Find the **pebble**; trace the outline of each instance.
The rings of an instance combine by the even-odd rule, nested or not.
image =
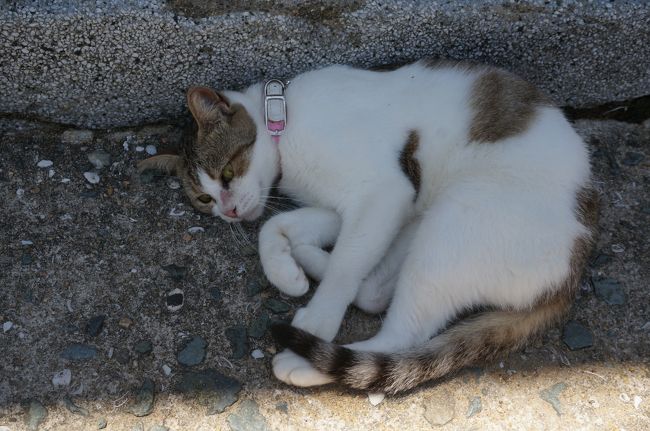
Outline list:
[[[202,338],[198,336],[193,337],[177,355],[177,359],[180,364],[187,366],[192,366],[200,364],[204,359],[206,354],[205,349],[207,345],[206,341]]]
[[[62,140],[64,143],[80,145],[87,144],[91,142],[93,138],[93,132],[89,130],[66,130],[62,135]]]
[[[168,311],[175,312],[181,309],[184,303],[184,294],[182,290],[178,288],[175,288],[168,293],[166,297],[166,304]]]
[[[259,359],[264,358],[265,355],[264,354],[260,349],[254,349],[251,353],[251,357],[255,359]]]
[[[206,414],[210,415],[222,413],[228,407],[235,403],[238,399],[241,388],[241,384],[238,380],[222,374],[214,369],[210,368],[196,372],[188,371],[183,373],[175,387],[177,391],[191,397],[196,398],[199,404],[208,408]]]
[[[153,346],[151,342],[152,341],[144,340],[139,342],[134,346],[134,351],[139,354],[141,355],[145,355],[151,353],[153,349]]]
[[[69,178],[63,178],[62,180],[61,178],[61,183],[67,184],[68,183],[71,181]]]
[[[195,234],[204,232],[206,230],[202,227],[198,226],[193,226],[195,227],[190,227],[188,230],[189,233],[193,235]]]
[[[629,166],[635,166],[642,162],[645,158],[645,155],[641,153],[637,152],[626,152],[624,159],[620,162],[624,165]]]
[[[97,424],[97,429],[105,429],[107,426],[107,422],[106,418],[102,417],[98,419]]]
[[[254,280],[251,280],[247,283],[246,288],[247,296],[251,297],[256,295],[263,291],[263,290],[265,286],[257,280],[253,279]]]
[[[92,184],[96,184],[100,182],[100,178],[98,174],[94,172],[84,172],[83,176],[84,176],[87,181]]]
[[[26,421],[27,428],[31,431],[36,431],[42,422],[44,422],[48,414],[48,411],[42,403],[36,400],[30,400],[28,410]]]
[[[179,266],[174,264],[170,264],[162,267],[174,281],[179,281],[183,280],[186,276],[188,271],[186,267]]]
[[[283,402],[278,402],[275,406],[276,410],[277,410],[283,413],[288,414],[288,406],[287,402],[281,401]]]
[[[625,302],[625,296],[619,281],[611,278],[601,278],[593,281],[594,288],[596,296],[603,300],[609,305],[623,305]]]
[[[163,364],[162,367],[163,372],[165,376],[170,376],[172,372],[172,369],[167,364]]]
[[[472,398],[469,403],[468,410],[466,416],[468,418],[470,418],[476,414],[480,413],[482,410],[482,404],[481,397],[477,396],[477,397]]]
[[[591,262],[592,266],[598,268],[603,266],[611,262],[613,258],[613,256],[612,255],[603,253],[599,253]]]
[[[370,403],[372,406],[376,406],[380,404],[385,398],[385,394],[383,393],[369,393],[368,395],[368,399]]]
[[[614,244],[611,246],[611,250],[615,253],[622,253],[625,251],[625,247],[621,244]]]
[[[167,180],[167,184],[170,189],[175,190],[179,189],[181,186],[181,185],[177,180],[170,178]]]
[[[72,400],[70,397],[66,396],[63,399],[64,404],[67,410],[74,414],[80,415],[86,417],[90,416],[89,415],[89,411],[86,409],[82,407],[77,406]]]
[[[638,409],[642,401],[642,399],[640,396],[636,395],[633,398],[633,404],[635,409]]]
[[[619,398],[622,402],[627,403],[630,401],[630,397],[625,393],[621,393],[620,395],[619,393]]]
[[[129,329],[133,324],[133,320],[127,317],[123,317],[118,321],[118,325],[123,328],[125,329]]]
[[[69,360],[82,360],[93,359],[97,354],[96,348],[88,345],[87,344],[73,343],[66,348],[60,355],[61,358]]]
[[[222,296],[221,291],[217,288],[211,288],[209,292],[211,297],[215,302],[219,302],[221,300]]]
[[[270,317],[266,312],[262,312],[257,318],[252,321],[250,326],[248,329],[248,334],[250,337],[258,339],[264,336],[270,324]]]
[[[21,245],[26,246],[34,245],[32,244],[34,243],[30,240],[22,240],[20,241]]]
[[[650,321],[646,322],[641,328],[643,330],[649,331],[650,329]],[[9,323],[11,323],[10,321]]]
[[[110,166],[111,162],[111,155],[102,149],[100,149],[92,152],[87,155],[88,161],[97,169],[101,169],[105,167]]]
[[[268,309],[277,314],[285,313],[290,310],[290,305],[282,301],[272,298],[265,300],[263,305]]]
[[[227,417],[227,421],[232,431],[266,431],[269,429],[264,416],[260,414],[258,404],[253,400],[247,399],[242,402],[236,411],[232,413]]]
[[[153,410],[155,395],[155,386],[153,381],[149,378],[145,378],[142,385],[138,390],[134,404],[128,409],[132,414],[138,417],[148,416]]]
[[[546,389],[542,390],[539,394],[542,399],[547,402],[553,407],[559,417],[562,415],[561,403],[558,397],[567,387],[567,384],[563,382],[560,382]]]
[[[175,217],[180,217],[184,215],[186,211],[175,208],[172,208],[169,213],[170,216]]]
[[[95,337],[99,335],[102,331],[106,316],[102,315],[98,315],[91,318],[86,325],[85,330],[86,334],[91,337]]]
[[[150,144],[145,147],[145,149],[146,153],[152,156],[157,154],[157,150],[155,146]]]
[[[53,166],[53,162],[50,160],[40,160],[37,164],[38,167],[41,168],[48,168],[52,166]]]
[[[136,152],[142,152],[146,149],[142,146],[136,146],[135,149]]]
[[[590,330],[581,324],[575,321],[568,321],[563,330],[562,341],[568,346],[570,350],[578,350],[584,348],[593,346],[593,337]]]
[[[3,333],[6,333],[11,330],[14,325],[13,326],[13,322],[9,321],[7,321],[3,323]]]
[[[248,341],[246,335],[246,328],[242,325],[237,325],[226,329],[225,334],[229,341],[230,341],[233,359],[239,359],[245,356],[248,349]]]
[[[455,415],[455,400],[449,391],[444,390],[442,391],[438,391],[428,397],[424,401],[424,417],[431,425],[438,426],[444,425],[452,421]]]
[[[69,369],[64,369],[60,371],[56,373],[55,373],[52,379],[52,383],[55,387],[62,386],[67,386],[70,384],[71,380],[71,370]]]

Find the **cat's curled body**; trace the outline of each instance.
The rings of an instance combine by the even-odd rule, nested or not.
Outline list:
[[[201,130],[230,121],[223,113],[235,106],[243,107],[255,125],[256,138],[247,155],[247,171],[227,182],[217,174],[196,173],[197,187],[215,199],[210,211],[230,221],[256,217],[265,203],[265,192],[280,172],[279,189],[306,206],[271,218],[262,227],[259,246],[262,264],[269,280],[285,293],[299,296],[309,289],[305,272],[321,282],[310,302],[297,312],[292,324],[274,328],[274,336],[289,349],[274,357],[274,375],[287,383],[302,386],[338,381],[356,388],[395,393],[474,362],[523,345],[527,339],[556,322],[569,308],[595,233],[595,195],[590,189],[590,168],[587,147],[559,111],[531,85],[497,68],[459,64],[433,64],[423,61],[386,73],[334,66],[296,76],[285,93],[290,120],[278,146],[265,131],[260,83],[240,92],[211,93],[206,89],[191,90],[187,100]],[[372,314],[388,309],[380,332],[368,340],[341,347],[330,343],[337,333],[347,307],[353,303]],[[480,307],[489,309],[447,327],[459,314]],[[193,170],[192,160],[178,160],[176,170]],[[216,112],[220,118],[201,122]],[[334,245],[330,254],[322,249]]]

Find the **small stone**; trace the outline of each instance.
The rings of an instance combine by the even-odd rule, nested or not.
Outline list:
[[[624,159],[620,162],[624,165],[629,166],[635,166],[642,162],[645,158],[645,155],[641,153],[637,152],[626,152]]]
[[[188,242],[189,242],[193,239],[191,234],[190,236],[189,232],[182,235],[182,237],[183,241]]]
[[[135,149],[136,152],[142,152],[146,149],[142,146],[136,146]]]
[[[185,211],[177,208],[171,208],[169,215],[173,217],[182,217],[185,213]]]
[[[277,410],[283,413],[288,414],[288,406],[287,402],[281,401],[283,402],[278,402],[275,406],[276,410]]]
[[[130,407],[129,411],[134,415],[138,417],[148,416],[153,410],[155,395],[155,386],[153,381],[149,378],[145,378],[143,384],[137,391],[135,403]]]
[[[53,166],[53,162],[50,160],[40,160],[37,164],[38,167],[41,168],[47,168]]]
[[[87,344],[73,343],[64,350],[60,355],[61,358],[69,360],[86,360],[95,358],[97,354],[96,348],[88,345]]]
[[[172,372],[172,368],[165,364],[163,364],[162,367],[163,372],[165,376],[170,376]]]
[[[221,300],[222,296],[221,291],[217,288],[211,288],[209,292],[211,297],[215,302],[219,302]]]
[[[633,404],[635,409],[638,409],[642,401],[642,399],[640,396],[636,395],[633,398]]]
[[[82,407],[77,406],[72,400],[70,397],[67,396],[63,398],[64,404],[67,410],[74,414],[80,415],[81,416],[88,417],[90,412],[86,409]]]
[[[31,400],[29,403],[27,416],[26,419],[26,425],[30,431],[36,431],[42,422],[44,422],[47,417],[48,413],[47,409],[43,405],[42,403],[36,400]]]
[[[20,241],[21,245],[25,246],[29,246],[33,245],[33,242],[30,240],[22,240]]]
[[[152,155],[152,156],[157,154],[157,150],[155,146],[150,144],[145,147],[145,150],[147,154]]]
[[[97,429],[105,429],[107,426],[107,422],[106,418],[102,417],[98,419],[97,425]]]
[[[92,184],[96,184],[100,182],[100,178],[98,174],[94,172],[84,172],[83,176],[84,176],[87,181]]]
[[[385,394],[383,393],[369,393],[368,395],[368,399],[370,403],[372,406],[376,406],[380,404],[385,398]]]
[[[62,135],[62,140],[64,143],[71,144],[80,145],[87,144],[91,142],[93,138],[93,132],[89,130],[66,130]]]
[[[119,363],[123,365],[124,365],[128,364],[130,360],[130,356],[129,351],[125,348],[118,348],[115,352],[113,356],[113,360],[114,359]]]
[[[282,301],[272,298],[265,300],[263,305],[268,309],[274,313],[279,314],[288,312],[291,308],[290,305]]]
[[[53,169],[49,169],[48,172],[48,178],[52,178],[55,174],[55,170]]]
[[[175,190],[180,189],[181,185],[177,180],[170,178],[167,180],[167,184],[170,189]]]
[[[622,253],[625,251],[625,247],[621,244],[614,244],[611,246],[611,250],[615,253]]]
[[[207,345],[206,341],[202,338],[198,336],[194,336],[177,355],[177,359],[180,364],[187,366],[192,366],[200,364],[204,359],[206,354],[205,349]]]
[[[225,334],[230,342],[232,351],[232,359],[239,359],[245,356],[248,349],[248,343],[246,335],[246,328],[242,325],[238,325],[226,329]]]
[[[252,321],[250,326],[248,329],[248,334],[250,337],[258,339],[264,336],[270,324],[270,320],[269,316],[266,312],[262,312],[257,318]]]
[[[188,230],[189,233],[193,235],[204,232],[206,230],[202,227],[198,226],[193,226],[195,227],[190,227]]]
[[[264,286],[257,280],[253,279],[248,282],[246,286],[247,296],[251,297],[256,295],[260,293],[264,288]]]
[[[25,266],[30,265],[33,261],[33,259],[31,255],[27,253],[26,253],[22,255],[21,260],[21,265]]]
[[[427,397],[424,401],[424,417],[432,426],[442,426],[452,421],[455,415],[455,400],[452,395],[452,394],[445,390],[441,391],[438,391]]]
[[[477,397],[472,398],[469,403],[468,410],[466,416],[468,418],[470,418],[476,414],[480,413],[482,410],[482,404],[481,397],[477,396]]]
[[[86,334],[91,337],[96,337],[101,333],[104,323],[106,316],[102,315],[98,315],[91,318],[86,325],[85,330]]]
[[[630,402],[630,396],[625,393],[621,393],[620,395],[619,393],[619,398],[622,402],[626,403]]]
[[[165,426],[161,425],[154,425],[148,430],[151,431],[169,431],[169,428]]]
[[[125,329],[128,329],[133,325],[134,321],[127,317],[123,317],[119,320],[118,325],[121,327]]]
[[[578,350],[584,348],[593,346],[593,337],[590,330],[581,324],[575,321],[568,321],[564,328],[562,339],[564,343],[568,346],[570,350]]]
[[[254,349],[251,353],[251,357],[255,359],[259,359],[264,358],[265,355],[264,354],[260,349]]]
[[[641,328],[641,329],[646,331],[650,331],[650,321],[646,322]]]
[[[151,353],[153,350],[153,346],[151,342],[152,341],[145,340],[138,342],[134,347],[134,351],[139,354],[141,355],[145,355]]]
[[[67,386],[70,384],[71,380],[71,370],[69,369],[64,369],[60,371],[56,373],[55,373],[52,379],[52,383],[55,387],[62,386]]]
[[[186,277],[187,273],[187,268],[173,264],[171,264],[162,267],[174,281],[181,281]]]
[[[559,417],[562,415],[561,403],[558,397],[567,387],[567,384],[563,382],[560,382],[544,390],[540,391],[540,397],[545,401],[549,403],[553,407]]]
[[[613,258],[613,256],[609,254],[601,253],[600,253],[592,260],[591,264],[593,267],[598,268],[603,266],[611,262]]]
[[[190,371],[183,373],[175,387],[176,390],[197,400],[198,404],[207,407],[207,414],[210,415],[222,413],[228,407],[236,402],[241,388],[240,382],[213,369],[207,369],[196,372]]]
[[[110,166],[111,162],[111,155],[105,151],[101,149],[92,152],[87,155],[88,161],[97,169],[101,169],[105,167]]]
[[[175,288],[167,294],[166,299],[166,305],[169,311],[175,312],[181,309],[184,303],[184,294],[182,290],[178,288]]]
[[[3,333],[6,333],[11,330],[14,325],[13,326],[13,322],[9,321],[7,321],[3,323]]]
[[[269,429],[264,416],[260,414],[258,404],[253,400],[248,399],[243,401],[235,412],[230,414],[227,418],[228,425],[232,431],[266,431]]]
[[[603,300],[609,305],[623,305],[625,302],[625,296],[619,281],[611,278],[601,278],[593,281],[596,296]]]

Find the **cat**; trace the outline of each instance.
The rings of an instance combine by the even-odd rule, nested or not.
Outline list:
[[[186,95],[198,131],[178,155],[158,155],[140,162],[139,170],[154,168],[178,175],[195,209],[234,222],[254,220],[261,215],[276,181],[278,189],[304,206],[272,217],[260,228],[259,253],[266,276],[283,293],[294,296],[305,295],[309,287],[308,275],[320,283],[308,305],[298,310],[291,325],[281,324],[271,328],[276,341],[287,349],[273,357],[274,376],[291,385],[308,386],[339,382],[355,389],[394,394],[467,366],[522,347],[531,338],[560,321],[570,308],[597,231],[597,194],[592,187],[588,149],[557,107],[533,85],[502,69],[476,64],[422,60],[391,71],[371,71],[336,65],[293,77],[284,94],[288,119],[283,134],[267,129],[262,82],[239,92],[193,87]],[[332,343],[350,303],[371,314],[387,311],[380,331],[371,339],[341,346]],[[480,307],[484,310],[459,320],[459,316]]]

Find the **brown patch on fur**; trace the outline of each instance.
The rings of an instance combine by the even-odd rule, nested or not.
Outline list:
[[[531,84],[516,76],[502,70],[489,68],[474,81],[470,103],[474,113],[469,132],[469,140],[476,142],[495,142],[518,134],[525,131],[533,118],[539,105],[551,105],[547,98]]]
[[[419,146],[419,134],[414,130],[410,131],[406,142],[400,154],[399,161],[401,169],[410,181],[415,189],[415,198],[416,200],[420,189],[421,177],[421,168],[419,162],[415,156],[415,153]]]

